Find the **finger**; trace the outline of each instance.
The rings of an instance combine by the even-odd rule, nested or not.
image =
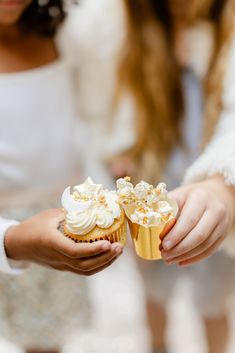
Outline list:
[[[186,201],[187,189],[187,187],[184,187],[184,192],[182,192],[182,187],[180,187],[178,188],[173,190],[168,193],[168,197],[176,201],[178,205],[180,210],[183,208]]]
[[[105,264],[105,265],[90,271],[84,272],[80,270],[77,270],[71,267],[67,266],[62,267],[61,271],[65,271],[74,273],[80,275],[86,276],[90,276],[102,271],[114,263],[117,259],[117,257],[113,259],[110,262]],[[60,270],[60,268],[57,269]]]
[[[190,252],[194,249],[200,247],[198,246],[204,243],[206,246],[207,239],[211,236],[218,224],[218,221],[212,211],[205,211],[201,219],[193,230],[175,247],[171,250],[167,252],[163,251],[162,255],[165,260],[169,260],[183,255]]]
[[[162,244],[164,251],[168,251],[174,247],[182,241],[192,230],[197,224],[201,218],[205,210],[206,205],[202,202],[198,202],[198,198],[195,193],[188,197],[188,198],[184,205],[184,206],[175,225],[169,233],[165,237]],[[198,206],[195,208],[195,204]]]
[[[57,231],[55,233],[56,235],[53,240],[53,245],[57,250],[60,253],[68,257],[76,259],[90,257],[98,255],[111,249],[111,243],[107,241],[99,241],[91,243],[76,243],[70,239],[64,236],[61,232]]]
[[[176,219],[175,217],[174,219],[170,220],[167,224],[162,232],[159,237],[160,237],[160,240],[163,240],[165,237],[170,231],[174,226],[177,220]],[[160,249],[161,251],[162,245],[162,244],[161,242]]]
[[[188,259],[184,261],[179,262],[179,266],[182,267],[184,267],[192,265],[206,259],[207,258],[215,253],[215,252],[219,247],[222,243],[224,239],[224,237],[220,238],[208,249],[204,252],[198,255]]]
[[[110,262],[122,253],[123,250],[120,245],[117,245],[112,248],[112,250],[106,253],[98,255],[94,257],[80,260],[75,260],[67,259],[66,261],[66,265],[75,269],[75,270],[79,270],[83,272],[89,272],[97,269],[104,266]]]
[[[218,225],[215,229],[211,236],[202,244],[198,246],[198,247],[181,256],[176,257],[172,259],[168,259],[167,262],[169,264],[178,263],[182,262],[187,261],[192,258],[199,256],[205,252],[213,246],[213,244],[216,244],[218,240],[222,238],[222,241],[224,237],[221,237],[222,232],[223,228],[221,225]]]

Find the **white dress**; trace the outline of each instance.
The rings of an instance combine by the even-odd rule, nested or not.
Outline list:
[[[55,62],[37,69],[23,72],[8,74],[0,74],[0,137],[0,215],[11,219],[20,220],[48,207],[59,205],[61,191],[76,178],[79,179],[79,173],[73,135],[76,116],[71,66],[67,60],[61,59]],[[89,312],[89,307],[83,278],[42,268],[38,266],[34,266],[19,276],[11,276],[0,273],[0,331],[2,336],[22,346],[34,346],[44,348],[59,346],[64,342],[66,336],[74,327],[88,324]]]

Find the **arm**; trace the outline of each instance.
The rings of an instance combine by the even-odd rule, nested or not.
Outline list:
[[[186,185],[176,190],[172,193],[172,197],[176,198],[180,205],[180,212],[178,222],[172,230],[166,237],[163,242],[163,257],[170,263],[176,263],[184,265],[190,264],[205,258],[216,251],[220,245],[231,254],[235,255],[235,236],[234,232],[235,218],[235,110],[235,43],[233,43],[231,51],[231,57],[224,83],[223,104],[224,108],[213,138],[205,150],[195,163],[189,168],[185,175],[184,182]]]
[[[51,209],[43,212],[19,224],[15,223],[9,223],[5,230],[2,243],[2,261],[0,270],[7,273],[15,273],[20,272],[17,270],[12,272],[6,264],[8,262],[7,258],[13,260],[17,263],[28,262],[32,262],[58,270],[72,272],[77,274],[89,276],[102,270],[109,266],[122,252],[122,247],[119,243],[114,244],[104,241],[88,244],[76,243],[65,237],[58,229],[60,224],[63,219],[63,212],[59,209]]]
[[[224,113],[214,137],[203,154],[199,158],[189,169],[185,176],[184,182],[186,185],[174,191],[171,195],[179,202],[180,208],[180,214],[177,224],[167,236],[163,242],[163,258],[172,263],[179,263],[183,265],[191,264],[205,258],[216,251],[220,245],[231,255],[235,256],[235,237],[234,233],[235,217],[234,209],[235,207],[235,95],[234,98],[234,109],[228,110]],[[171,244],[171,249],[167,248],[167,244]]]

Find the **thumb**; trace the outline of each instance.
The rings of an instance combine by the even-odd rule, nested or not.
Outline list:
[[[177,202],[179,209],[179,211],[181,211],[185,203],[187,197],[188,189],[189,191],[189,186],[183,186],[178,188],[177,188],[169,192],[168,195],[169,198],[175,200]]]

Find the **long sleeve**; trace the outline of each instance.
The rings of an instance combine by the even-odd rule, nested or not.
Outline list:
[[[214,136],[202,155],[198,159],[188,170],[185,175],[184,182],[188,183],[200,181],[211,175],[220,174],[224,175],[226,183],[233,185],[235,185],[235,38],[232,44],[224,82],[223,101],[223,110],[221,114],[220,120],[216,129]]]
[[[223,102],[224,108],[213,138],[199,158],[196,161],[186,172],[184,179],[184,183],[187,184],[205,180],[207,177],[219,174],[223,175],[226,184],[235,186],[235,39],[231,49],[231,54],[227,71],[225,78],[224,87]],[[233,228],[222,246],[230,255],[235,256],[235,224]]]
[[[5,235],[8,229],[13,226],[18,224],[18,222],[13,220],[8,220],[0,217],[0,271],[6,274],[15,275],[22,274],[27,266],[28,265],[24,262],[11,260],[7,258],[4,242]]]

